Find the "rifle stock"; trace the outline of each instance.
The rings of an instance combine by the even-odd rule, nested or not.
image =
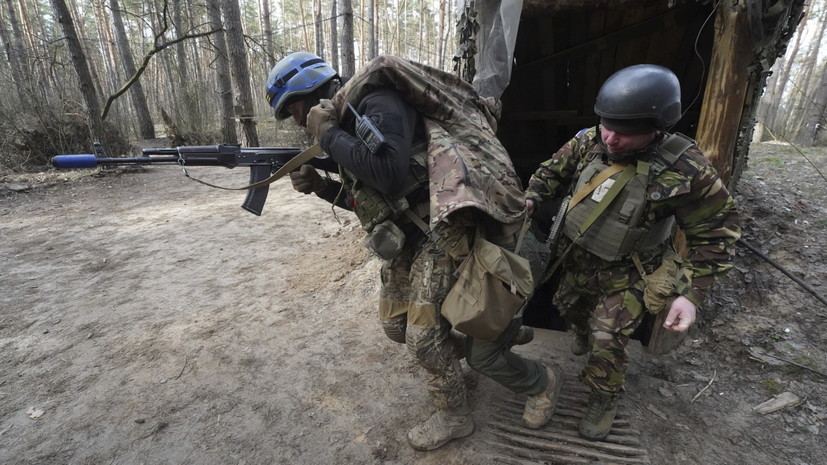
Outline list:
[[[177,165],[183,168],[187,176],[186,168],[190,166],[219,166],[231,169],[240,166],[250,166],[250,184],[247,188],[247,194],[242,206],[245,210],[260,216],[269,191],[269,185],[255,186],[265,180],[301,152],[299,148],[265,147],[243,148],[237,145],[226,144],[210,146],[184,146],[173,148],[147,148],[142,150],[142,157],[109,158],[100,142],[94,142],[94,154],[76,154],[58,155],[51,158],[51,163],[54,167],[64,169],[86,169],[104,166],[127,165]],[[307,162],[318,169],[330,172],[338,172],[338,165],[330,159],[316,157]],[[216,188],[209,183],[200,182]]]

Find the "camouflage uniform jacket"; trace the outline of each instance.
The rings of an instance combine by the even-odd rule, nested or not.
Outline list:
[[[740,236],[740,223],[733,199],[707,158],[693,145],[681,155],[673,165],[650,179],[646,190],[648,202],[640,221],[639,227],[649,227],[669,216],[674,216],[678,225],[686,235],[688,253],[676,291],[698,306],[710,288],[715,277],[724,273],[731,268],[731,259],[734,252],[734,244]],[[526,198],[539,203],[557,196],[565,195],[582,167],[599,157],[608,164],[605,149],[599,141],[598,129],[594,127],[580,132],[538,168],[530,180]],[[605,262],[606,269],[620,264]]]
[[[428,190],[430,197],[430,220],[432,228],[456,211],[470,207],[482,212],[498,223],[512,224],[523,220],[525,213],[525,203],[523,190],[507,152],[495,136],[497,106],[479,96],[471,86],[456,76],[424,65],[396,57],[383,55],[373,59],[353,76],[331,100],[338,112],[343,127],[351,127],[353,118],[346,103],[357,105],[367,95],[379,88],[388,87],[398,92],[402,99],[413,107],[422,119],[427,140]]]

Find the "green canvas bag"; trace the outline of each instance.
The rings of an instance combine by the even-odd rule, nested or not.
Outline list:
[[[457,281],[448,294],[442,305],[441,314],[458,330],[473,338],[488,341],[496,339],[507,326],[533,292],[534,284],[529,260],[490,242],[478,234],[475,239],[470,253],[457,270]]]

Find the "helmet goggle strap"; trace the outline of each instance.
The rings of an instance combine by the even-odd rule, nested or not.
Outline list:
[[[273,86],[277,88],[281,88],[288,84],[288,83],[294,76],[300,72],[300,68],[306,68],[319,63],[324,63],[323,59],[315,58],[306,61],[300,64],[286,73],[282,76],[281,76],[274,82]]]

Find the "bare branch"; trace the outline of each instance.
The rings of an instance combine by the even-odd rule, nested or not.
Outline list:
[[[106,102],[102,113],[101,118],[105,119],[112,104],[115,100],[127,91],[134,83],[138,81],[146,69],[153,56],[157,53],[169,47],[185,40],[208,36],[214,34],[223,30],[223,28],[214,29],[209,31],[198,33],[186,34],[170,41],[158,44],[159,40],[166,31],[166,26],[160,33],[156,35],[155,40],[156,45],[145,55],[140,66],[129,80],[118,90],[113,94],[109,96]]]

